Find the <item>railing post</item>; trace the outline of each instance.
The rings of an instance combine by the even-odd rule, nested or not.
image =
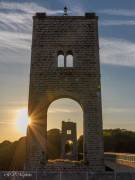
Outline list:
[[[89,180],[89,175],[87,171],[86,174],[86,180]]]
[[[115,180],[117,180],[117,171],[115,169],[114,174],[114,176]]]
[[[60,180],[62,180],[62,172],[60,170]]]
[[[38,180],[37,175],[37,167],[36,170],[36,180]]]

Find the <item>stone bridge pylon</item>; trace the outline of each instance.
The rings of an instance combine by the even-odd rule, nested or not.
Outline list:
[[[83,16],[70,16],[66,13],[62,16],[47,16],[46,13],[37,13],[33,18],[32,50],[31,57],[30,83],[29,90],[29,106],[28,104],[29,115],[31,119],[31,124],[28,128],[27,133],[27,157],[26,166],[28,170],[32,170],[40,168],[40,163],[43,158],[46,166],[48,164],[47,155],[47,111],[50,104],[55,100],[61,98],[70,98],[77,101],[81,105],[83,112],[83,128],[84,142],[83,146],[84,156],[84,164],[92,171],[100,171],[104,170],[104,155],[102,127],[102,118],[101,95],[99,52],[98,27],[98,18],[95,13],[87,13]]]
[[[76,123],[68,121],[69,122],[62,121],[62,125],[61,138],[61,158],[64,159],[78,160],[78,154],[77,139],[77,134]],[[66,152],[66,145],[68,145],[71,149],[69,151],[69,155],[68,152]]]

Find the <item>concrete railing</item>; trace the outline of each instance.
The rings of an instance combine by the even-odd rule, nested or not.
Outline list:
[[[133,167],[135,167],[135,154],[122,153],[118,153],[106,152],[105,154],[104,152],[105,158],[105,160],[111,161],[122,164]]]

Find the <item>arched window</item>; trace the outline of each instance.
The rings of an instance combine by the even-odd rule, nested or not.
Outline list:
[[[66,154],[71,155],[73,154],[73,141],[71,140],[67,140],[65,144],[65,150]]]
[[[66,59],[66,67],[73,67],[73,55],[71,54],[67,54]]]
[[[57,59],[58,57],[57,62],[57,66],[60,67],[64,67],[64,55],[61,51],[60,53],[58,53]]]
[[[65,54],[61,51],[58,52],[57,61],[57,67],[73,67],[73,56],[71,51],[69,51],[66,55],[66,56],[63,55]]]

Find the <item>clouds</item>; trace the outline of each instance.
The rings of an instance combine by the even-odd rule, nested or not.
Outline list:
[[[27,64],[27,60],[29,64],[30,53],[32,28],[32,16],[33,16],[35,12],[45,12],[50,15],[53,15],[59,13],[63,13],[63,11],[61,10],[53,10],[42,7],[35,3],[10,3],[0,2],[0,53],[0,63],[20,63]]]
[[[21,13],[15,12],[15,9],[13,13],[13,11],[11,12],[6,13],[6,11],[2,12],[0,10],[0,30],[7,31],[16,32],[20,33],[19,32],[31,33],[32,25],[32,15],[28,13]]]
[[[135,20],[102,20],[100,23],[101,26],[128,26],[126,27],[131,26],[135,26]]]
[[[26,64],[26,60],[27,62],[29,57],[30,59],[31,35],[31,34],[22,33],[10,32],[0,31],[0,62],[3,63],[17,63]]]
[[[102,63],[106,64],[119,65],[124,66],[128,66],[135,67],[135,43],[133,43],[129,41],[121,39],[111,38],[101,38],[100,41],[100,46],[101,48],[100,53],[101,57],[100,58]]]
[[[0,31],[0,48],[8,48],[12,50],[19,49],[25,50],[29,48],[30,49],[29,45],[30,45],[31,38],[31,34],[22,33],[8,32]]]
[[[106,17],[110,19],[102,19],[100,23],[103,26],[135,26],[135,19],[133,19],[135,16],[135,9],[130,10],[132,9],[105,9],[97,11],[99,14],[104,16],[105,14],[105,18]],[[111,19],[110,17],[111,15]]]
[[[98,12],[102,14],[114,16],[122,16],[131,17],[135,17],[135,9],[105,9],[103,10],[99,10]]]
[[[60,9],[54,10],[46,8],[47,7],[39,6],[38,4],[34,3],[12,3],[14,2],[10,3],[0,2],[0,30],[3,30],[19,32],[27,32],[31,33],[32,27],[32,16],[37,12],[46,12],[48,16],[49,15],[56,15],[58,14],[63,15],[63,8],[62,10]],[[71,14],[82,15],[83,11],[84,12],[81,6],[80,5],[75,8],[73,7],[75,6],[71,6],[71,11],[69,11]]]
[[[47,12],[47,14],[52,15],[59,13],[63,13],[63,10],[55,10],[49,9],[45,7],[42,7],[35,3],[7,3],[1,2],[0,5],[0,55],[1,53],[0,60],[1,63],[21,63],[25,64],[30,61],[30,57],[32,26],[32,17],[35,12]],[[105,37],[100,39],[101,55],[101,62],[106,64],[110,64],[126,66],[135,66],[135,43],[122,39],[108,38]],[[100,10],[99,13],[111,15],[135,16],[135,12],[133,11],[118,9],[107,9],[105,10]],[[102,20],[101,23],[102,26],[106,26],[135,25],[135,20]],[[80,5],[74,9],[75,10],[71,9],[72,13],[73,11],[78,14],[82,14],[83,9]]]
[[[128,66],[135,67],[135,43],[128,40],[123,39],[119,38],[108,38],[105,37],[100,39],[101,55],[101,62],[105,64],[119,65],[124,66]],[[135,20],[132,18],[135,17],[135,10],[127,9],[105,9],[103,10],[99,10],[98,13],[102,15],[105,15],[100,22],[101,27],[104,26],[113,26],[117,27],[117,37],[120,32],[119,33],[118,27],[123,26],[124,26],[127,28],[129,28],[129,26],[132,26],[132,28],[135,28]],[[115,36],[115,35],[116,34],[112,35]],[[111,15],[111,19],[110,17]]]
[[[0,63],[8,63],[6,64],[15,63],[24,64],[29,63],[30,59],[31,42],[32,36],[32,16],[37,12],[45,12],[49,15],[63,14],[63,10],[53,10],[39,5],[35,3],[29,3],[5,2],[0,2],[0,53]],[[82,13],[82,8],[78,7],[74,9],[74,13],[78,14]]]
[[[59,0],[59,5],[55,3],[52,5],[52,1],[48,1],[47,7],[43,6],[43,4],[39,5],[39,1],[37,0],[37,3],[28,3],[21,1],[23,3],[16,3],[20,1],[15,2],[3,0],[3,2],[0,1],[0,83],[1,81],[0,94],[1,101],[0,108],[0,123],[4,124],[5,123],[13,122],[16,116],[16,109],[19,108],[27,107],[28,95],[28,85],[31,44],[32,32],[32,16],[37,12],[45,12],[49,15],[63,15],[63,7],[66,3],[69,8],[71,15],[84,15],[86,9],[91,12],[92,4],[88,3],[89,4],[75,0],[76,1]],[[131,83],[134,76],[132,72],[129,78],[125,72],[120,72],[116,74],[116,70],[116,66],[124,66],[135,67],[135,44],[135,40],[132,34],[130,39],[128,35],[131,31],[127,32],[129,27],[134,29],[135,21],[135,11],[130,9],[103,9],[96,12],[100,15],[100,28],[104,35],[100,39],[100,58],[102,64],[117,65],[115,66],[106,66],[113,68],[114,72],[113,76],[121,75],[124,80],[116,78],[109,80],[110,84],[105,80],[103,91],[105,94],[103,97],[103,102],[108,105],[103,108],[106,119],[116,123],[115,128],[118,124],[118,120],[122,121],[121,128],[123,125],[123,120],[125,117],[125,121],[134,119],[134,109],[129,107],[129,102],[133,100],[132,104],[134,105],[134,94],[131,92],[134,90],[134,83],[128,85],[129,79]],[[72,104],[65,104],[63,100],[57,107],[50,109],[48,125],[51,121],[55,128],[58,122],[61,127],[61,120],[71,118],[72,120],[76,120],[80,123],[80,127],[82,127],[81,121],[82,119],[81,110],[80,114]],[[1,136],[7,138],[7,125],[6,128],[0,128]],[[11,131],[11,127],[9,124],[9,137],[13,134]],[[98,7],[103,5],[103,2],[93,2],[98,4]],[[110,77],[108,71],[113,72],[109,70],[105,73],[105,77]],[[127,105],[127,109],[123,107],[123,103]],[[115,103],[118,108],[114,108],[114,101]],[[56,116],[61,112],[62,116]],[[130,69],[128,68],[117,68],[118,69]],[[47,1],[42,1],[45,5]],[[124,37],[122,38],[115,38],[113,37]],[[111,93],[116,91],[120,93]],[[62,6],[62,10],[58,8]],[[119,100],[119,108],[117,103]],[[125,89],[122,87],[129,87]],[[129,94],[132,96],[130,99]],[[124,33],[124,27],[126,31]],[[124,89],[126,93],[123,93]],[[131,116],[132,112],[133,119]],[[50,123],[50,128],[52,127]],[[130,91],[131,87],[132,91]]]
[[[104,113],[110,114],[110,113],[114,114],[113,113],[117,114],[115,113],[121,113],[119,114],[124,113],[126,113],[124,114],[129,113],[135,113],[135,109],[131,108],[126,108],[118,107],[120,108],[113,107],[115,108],[112,107],[108,107],[110,108],[104,108]]]
[[[79,109],[75,108],[69,108],[65,107],[61,108],[62,107],[58,108],[56,107],[54,108],[50,108],[48,111],[48,113],[56,113],[54,114],[61,113],[70,113],[68,114],[73,113],[78,113],[82,110],[78,108]],[[72,103],[72,102],[71,101],[71,103]]]
[[[53,15],[59,13],[63,13],[63,10],[53,10],[40,6],[36,3],[30,2],[32,3],[28,2],[30,3],[23,2],[25,3],[16,3],[18,2],[13,3],[12,1],[12,3],[6,2],[8,3],[4,2],[1,2],[0,5],[0,9],[5,10],[14,10],[19,12],[28,14],[32,14],[36,12],[45,12],[50,15]]]

